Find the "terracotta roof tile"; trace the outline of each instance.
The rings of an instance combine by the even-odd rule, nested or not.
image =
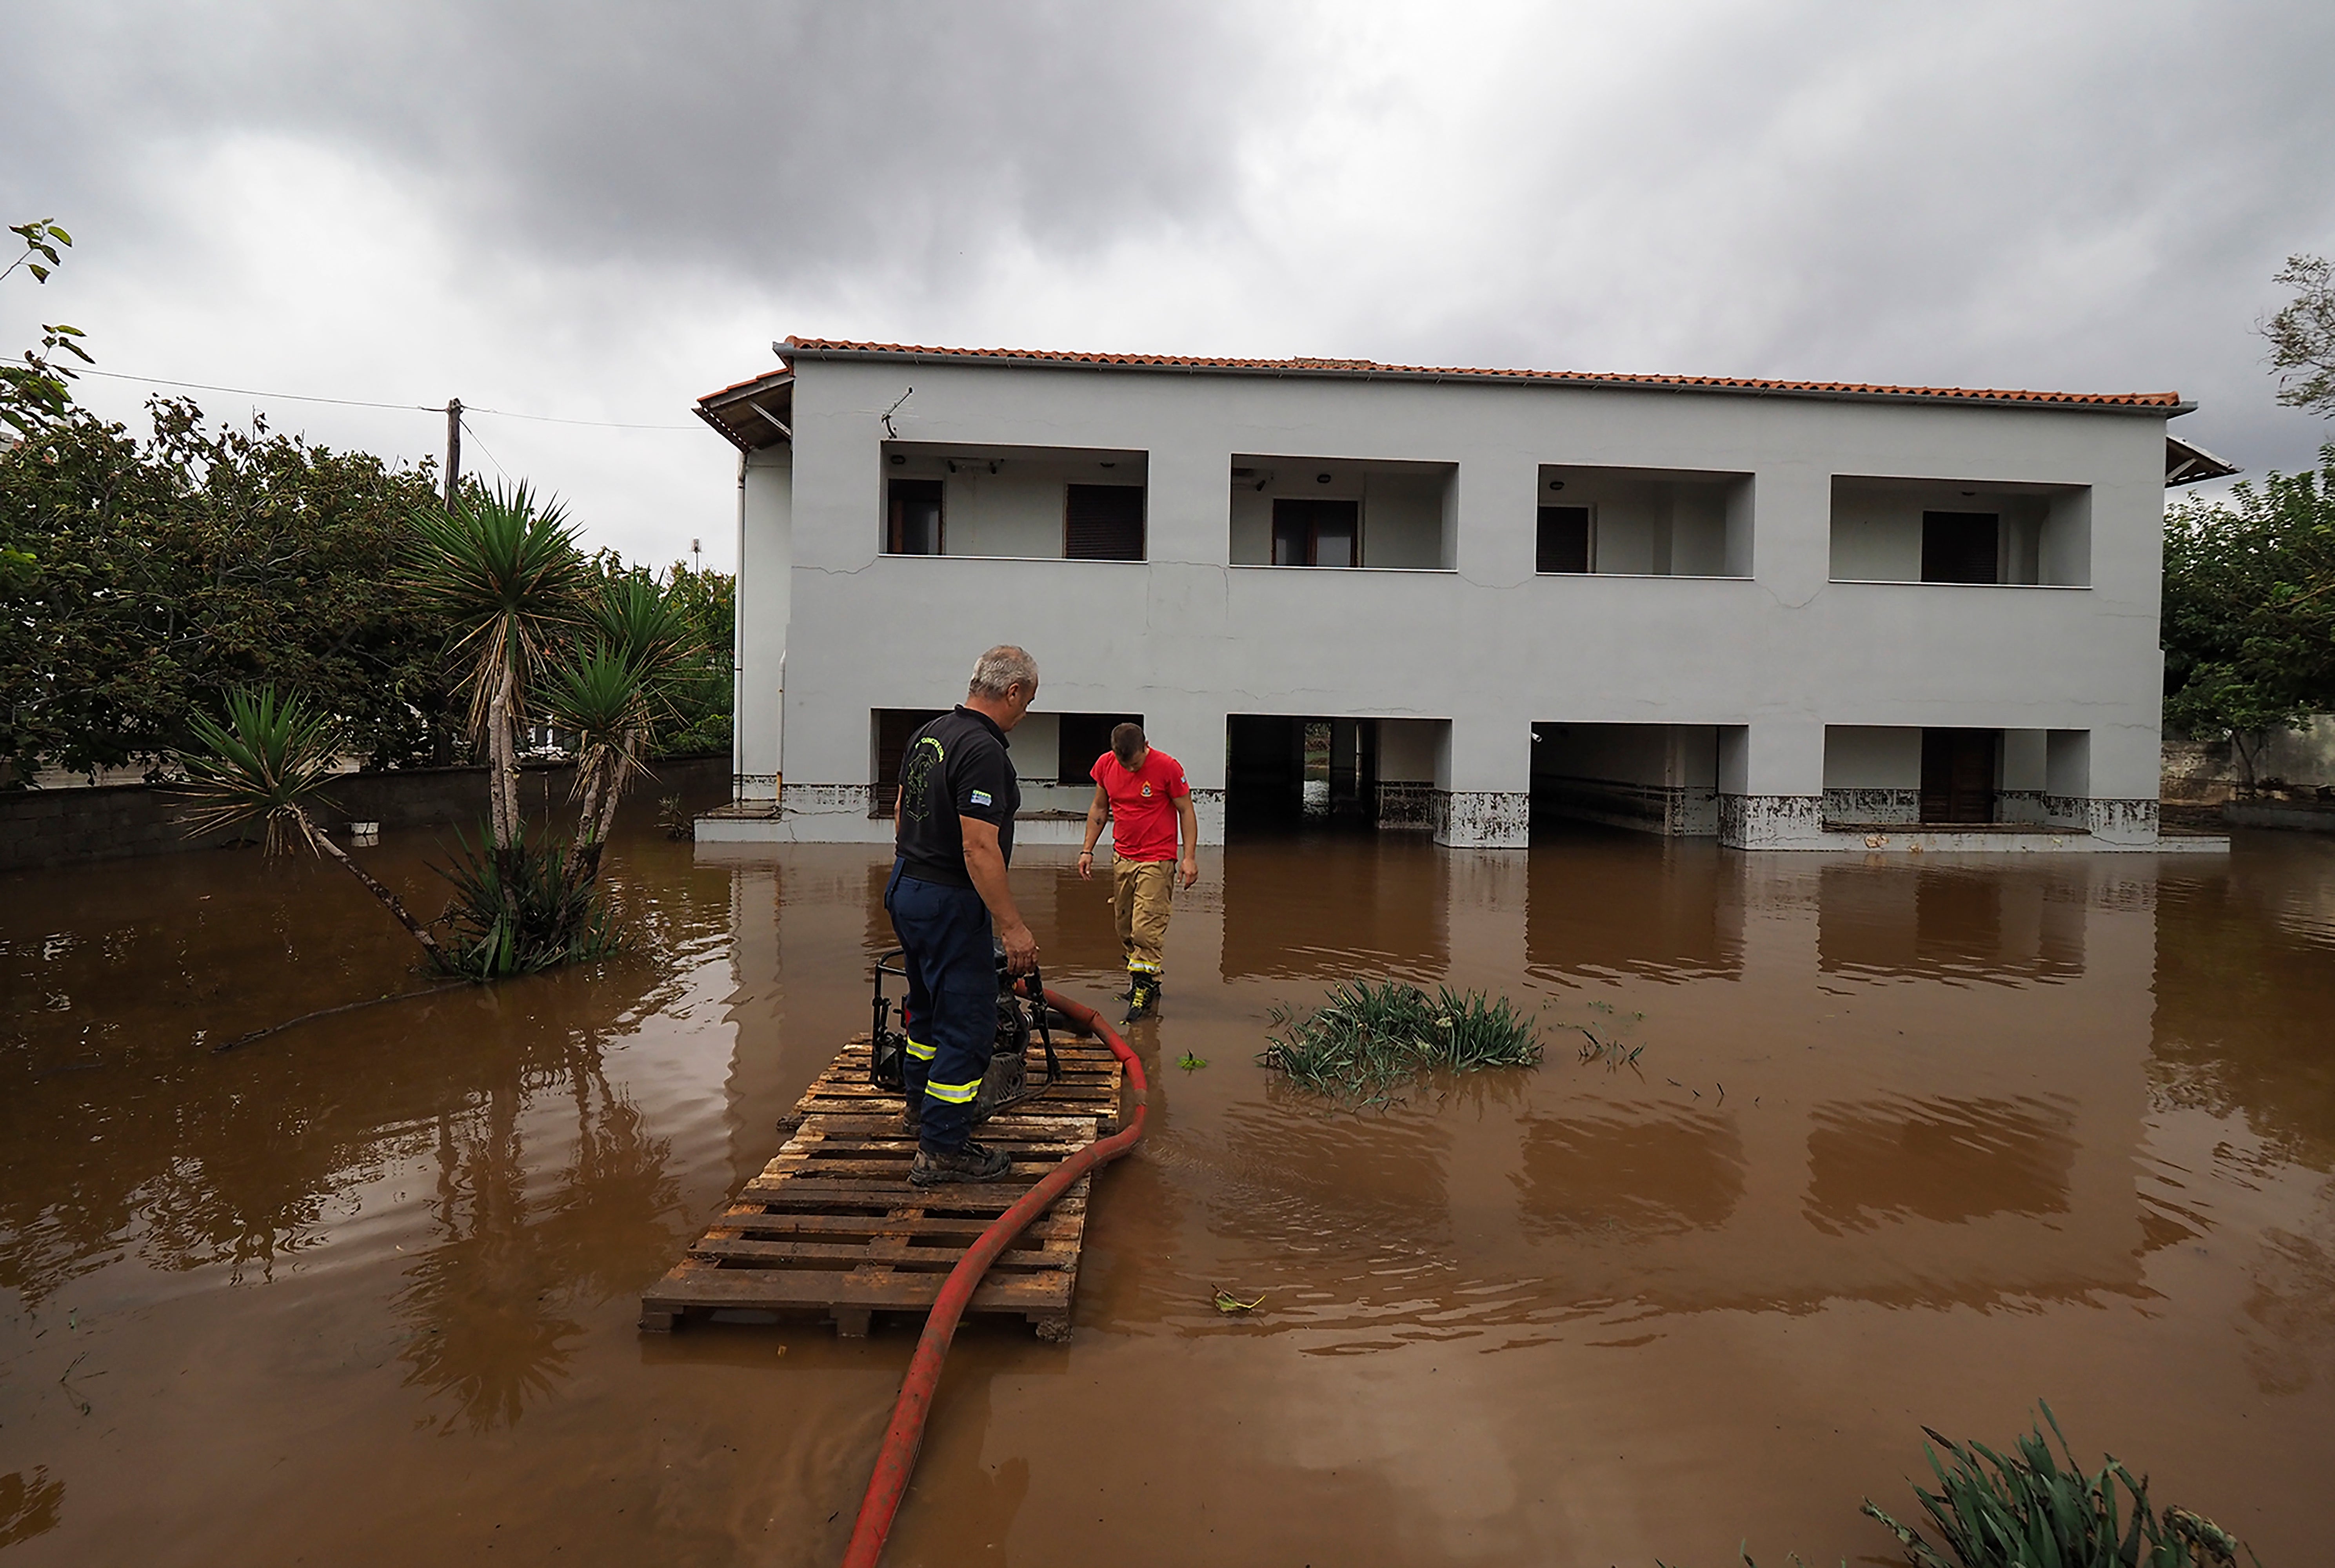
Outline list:
[[[1356,375],[1367,378],[1481,380],[1707,390],[1753,394],[2067,406],[2110,409],[2185,410],[2178,392],[2087,393],[1717,377],[1389,364],[1362,360],[1305,357],[1273,360],[1007,349],[974,349],[790,337],[783,346],[789,363],[795,358],[908,358],[922,361],[966,359],[1054,365],[1189,371],[1201,373]]]

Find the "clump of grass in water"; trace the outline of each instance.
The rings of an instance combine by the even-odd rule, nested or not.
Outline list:
[[[1325,1006],[1302,1016],[1286,1007],[1274,1007],[1267,1046],[1258,1058],[1260,1065],[1282,1070],[1299,1087],[1324,1095],[1377,1105],[1390,1100],[1392,1089],[1429,1071],[1538,1066],[1543,1053],[1532,1021],[1504,998],[1494,1001],[1479,991],[1458,993],[1444,986],[1433,997],[1416,986],[1391,981],[1381,982],[1344,982],[1332,988]]]
[[[2038,1428],[2017,1439],[2015,1455],[2002,1455],[1980,1443],[1956,1443],[1926,1428],[1925,1453],[1942,1490],[1913,1489],[1944,1550],[1865,1499],[1862,1511],[1895,1534],[1912,1568],[2235,1568],[2241,1542],[2199,1514],[2170,1505],[2153,1513],[2146,1476],[2136,1478],[2111,1456],[2095,1475],[2082,1472],[2047,1402],[2041,1413],[2059,1444],[2064,1465]],[[1740,1554],[1748,1568],[1758,1566],[1746,1549]],[[1940,1448],[1952,1459],[1951,1466],[1940,1461]]]

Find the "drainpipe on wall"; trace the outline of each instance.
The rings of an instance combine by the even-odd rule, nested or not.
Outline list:
[[[747,478],[748,454],[742,450],[739,456],[735,571],[733,585],[732,692],[732,806],[743,806],[743,728],[741,710],[744,589],[746,579],[745,567]]]

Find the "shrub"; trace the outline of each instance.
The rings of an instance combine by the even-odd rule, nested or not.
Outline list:
[[[1543,1052],[1531,1021],[1504,998],[1493,1002],[1481,991],[1457,993],[1442,986],[1433,997],[1414,985],[1391,982],[1342,983],[1331,989],[1326,1005],[1302,1017],[1281,1006],[1271,1014],[1276,1030],[1257,1061],[1287,1074],[1292,1082],[1315,1093],[1383,1104],[1395,1087],[1429,1071],[1538,1066]]]

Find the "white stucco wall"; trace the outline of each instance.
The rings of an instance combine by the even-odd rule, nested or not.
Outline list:
[[[1533,722],[1719,725],[1721,789],[1746,797],[1818,800],[1826,787],[1826,727],[1954,725],[2083,733],[2085,791],[2102,799],[2155,801],[2158,760],[2158,581],[2164,420],[2149,414],[1749,397],[1589,386],[1253,377],[805,359],[797,363],[791,486],[748,484],[747,674],[739,690],[749,754],[769,731],[776,606],[766,588],[782,535],[791,538],[785,740],[788,788],[840,791],[867,784],[869,709],[939,706],[961,693],[973,654],[996,641],[1023,643],[1042,664],[1046,710],[1139,712],[1203,792],[1222,789],[1227,712],[1437,720],[1435,784],[1447,792],[1519,799],[1530,785]],[[882,411],[915,386],[892,416],[901,440],[1141,452],[1148,482],[1148,563],[881,556]],[[1835,580],[1836,475],[2063,488],[2080,496],[2088,586],[2007,587]],[[1245,565],[1229,469],[1236,453],[1327,452],[1356,464],[1441,465],[1440,568],[1322,571]],[[1718,472],[1718,563],[1749,576],[1536,576],[1534,526],[1547,466]],[[1710,560],[1710,504],[1671,534],[1672,563]]]

